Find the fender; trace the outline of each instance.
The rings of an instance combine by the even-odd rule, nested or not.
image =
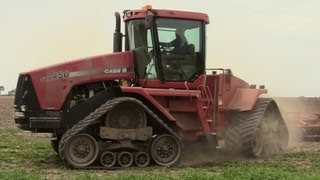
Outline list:
[[[121,52],[90,57],[58,64],[34,70],[24,73],[30,75],[41,109],[46,110],[61,110],[63,104],[68,94],[74,86],[104,81],[111,81],[121,79],[129,80],[134,78],[132,52],[126,51],[128,52]]]
[[[172,121],[176,121],[176,119],[164,108],[150,95],[150,91],[149,93],[146,88],[138,87],[121,87],[122,94],[123,93],[131,93],[138,94],[142,96],[148,100],[151,103],[165,116],[170,120]],[[168,90],[163,90],[166,91],[170,91]],[[161,90],[159,89],[158,89],[159,91]],[[168,94],[170,93],[165,93]],[[152,92],[152,89],[151,90]]]
[[[229,109],[240,111],[247,111],[252,110],[255,105],[257,100],[261,94],[263,94],[267,93],[267,90],[265,89],[256,89],[242,88],[238,88],[232,98],[230,102],[226,108]]]

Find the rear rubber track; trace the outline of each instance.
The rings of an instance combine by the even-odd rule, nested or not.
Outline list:
[[[241,112],[235,112],[232,116],[232,120],[225,134],[226,146],[228,151],[234,153],[240,153],[245,155],[249,157],[253,157],[255,156],[253,148],[253,143],[256,130],[264,116],[268,108],[271,103],[275,103],[273,99],[269,98],[259,98],[256,103],[255,107],[251,111]],[[287,129],[279,111],[277,109],[276,113],[281,116],[280,123],[281,128],[284,128],[285,134],[287,133]],[[282,145],[286,146],[287,144]]]

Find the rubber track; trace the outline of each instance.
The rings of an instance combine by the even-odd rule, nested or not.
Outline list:
[[[176,133],[166,124],[154,113],[145,105],[140,101],[134,98],[128,97],[120,97],[112,99],[111,99],[91,113],[82,120],[81,120],[71,128],[67,130],[67,131],[62,137],[59,144],[59,154],[63,161],[64,159],[65,161],[63,154],[64,149],[67,142],[70,138],[86,129],[88,127],[98,122],[100,118],[113,108],[115,106],[120,103],[125,102],[133,102],[141,106],[145,111],[152,119],[156,121],[170,133],[181,141],[181,140],[180,136]],[[76,167],[74,168],[78,168],[80,167]]]
[[[243,145],[242,148],[243,148],[242,151],[247,155],[251,157],[254,156],[253,151],[253,146],[252,148],[253,143],[251,142],[253,142],[255,130],[258,126],[263,118],[264,115],[267,109],[269,104],[271,103],[272,99],[268,99],[264,98],[265,99],[258,99],[258,100],[255,107],[254,108],[249,114],[249,115],[244,123],[243,123],[241,136]]]
[[[267,109],[271,103],[274,103],[274,100],[270,98],[259,98],[253,110],[245,112],[238,112],[234,115],[231,123],[226,132],[225,136],[227,149],[233,152],[241,152],[249,156],[254,156],[253,151],[252,142],[254,138],[255,129],[257,128],[261,121]],[[282,118],[281,126],[285,126],[283,119]],[[278,111],[274,113],[280,113]]]
[[[243,122],[246,118],[246,115],[244,115],[248,112],[234,112],[231,116],[231,121],[225,133],[225,138],[226,150],[229,152],[238,152],[241,150],[242,146],[242,142],[240,134],[241,134],[242,129],[241,129]]]

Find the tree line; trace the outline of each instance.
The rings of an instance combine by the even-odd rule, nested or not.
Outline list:
[[[13,89],[13,90],[8,91],[8,95],[14,95],[16,90],[17,89]],[[4,86],[0,86],[0,96],[4,90],[5,92],[5,87]]]

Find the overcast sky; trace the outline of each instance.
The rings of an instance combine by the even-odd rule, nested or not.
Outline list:
[[[112,34],[114,30],[114,11],[121,12],[125,9],[136,9],[150,3],[154,8],[183,10],[203,12],[207,13],[210,17],[207,36],[207,66],[231,68],[234,74],[253,84],[265,84],[271,96],[320,96],[320,0],[314,0],[223,0],[201,0],[197,1],[179,0],[139,0],[135,1],[131,0],[112,1],[104,0],[19,0],[0,0],[0,85],[4,85],[7,91],[15,88],[18,73],[40,67],[73,59],[101,54],[112,53]]]

